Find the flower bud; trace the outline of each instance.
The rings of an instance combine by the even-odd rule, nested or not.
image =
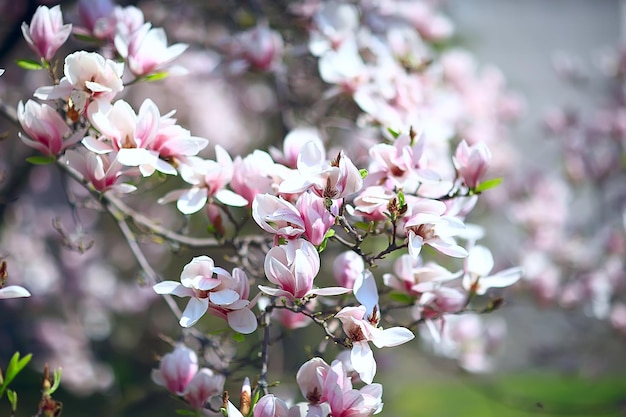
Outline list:
[[[43,58],[47,61],[51,60],[56,52],[60,47],[68,38],[71,32],[72,24],[67,24],[63,25],[62,15],[60,7],[58,5],[51,8],[44,6],[39,6],[33,16],[30,26],[24,22],[21,27],[23,35],[29,45],[39,57]]]
[[[151,375],[154,382],[159,385],[163,386],[173,393],[179,395],[183,395],[186,391],[187,387],[198,371],[198,361],[196,353],[192,350],[183,345],[178,345],[174,351],[163,356],[158,370],[153,370]]]

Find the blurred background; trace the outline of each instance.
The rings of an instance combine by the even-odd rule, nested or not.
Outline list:
[[[522,264],[529,275],[525,283],[506,292],[503,308],[489,316],[503,318],[507,329],[491,372],[476,374],[462,370],[454,359],[437,356],[426,342],[376,352],[386,416],[626,416],[626,312],[624,292],[624,154],[604,143],[605,137],[623,144],[626,130],[622,70],[626,61],[620,48],[626,5],[618,0],[449,0],[437,2],[456,27],[452,43],[472,52],[479,68],[498,68],[508,89],[517,95],[522,110],[501,139],[509,145],[508,172],[502,187],[509,191],[493,195],[471,220],[487,229],[487,243],[502,266]],[[4,300],[0,304],[0,367],[4,367],[13,352],[34,353],[33,365],[14,382],[21,404],[19,415],[36,414],[39,375],[44,363],[64,367],[63,385],[56,398],[64,403],[63,416],[138,416],[171,415],[184,406],[150,381],[150,370],[158,365],[158,357],[171,349],[167,339],[176,333],[178,324],[144,280],[112,221],[88,208],[71,209],[66,194],[77,203],[87,200],[85,193],[71,183],[65,184],[54,169],[29,165],[23,161],[31,152],[18,141],[15,128],[2,119],[0,149],[0,256],[6,256],[11,283],[27,286],[33,294],[32,299]],[[126,98],[137,104],[150,95],[164,112],[176,108],[179,122],[193,132],[227,148],[233,156],[280,143],[286,132],[271,79],[261,74],[216,79],[211,74],[218,62],[220,41],[239,27],[250,27],[255,1],[123,1],[141,8],[149,21],[166,29],[171,44],[177,41],[193,44],[180,63],[190,69],[194,78],[174,78],[133,89]],[[36,87],[47,84],[45,74],[18,70],[13,60],[31,55],[20,33],[21,21],[28,21],[39,2],[0,0],[0,67],[7,71],[0,79],[0,95],[9,107],[29,98]],[[307,358],[293,355],[295,344],[319,338],[318,329],[296,330],[273,348],[271,378],[282,381],[276,392],[295,394],[290,368]],[[143,240],[142,246],[163,277],[177,280],[181,266],[197,253],[187,250],[175,252],[166,246]],[[300,100],[293,103],[296,116],[315,102],[321,88],[314,83],[316,67],[307,55],[294,70],[291,87],[297,89]],[[277,17],[290,3],[277,1],[267,6],[271,26],[285,30],[285,43],[301,44],[301,34]],[[171,208],[137,202],[138,210],[166,219]],[[77,22],[76,1],[62,1],[67,20]],[[243,366],[230,378],[232,391],[251,368]],[[237,347],[252,350],[257,341],[248,339]],[[94,245],[82,255],[73,249]],[[545,197],[541,202],[531,200],[533,194]],[[0,416],[9,412],[0,405]]]

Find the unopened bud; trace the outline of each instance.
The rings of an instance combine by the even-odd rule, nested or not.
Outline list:
[[[248,377],[246,377],[243,383],[241,392],[240,405],[239,407],[240,411],[244,416],[249,414],[251,406],[251,390],[250,381]]]

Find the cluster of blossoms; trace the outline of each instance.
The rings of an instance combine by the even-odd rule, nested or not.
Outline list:
[[[114,6],[103,0],[96,8],[81,0],[78,8],[84,27],[77,29],[65,24],[59,7],[40,6],[30,24],[22,26],[25,37],[52,78],[51,85],[37,88],[32,99],[18,104],[17,119],[22,129],[21,140],[78,182],[116,219],[153,292],[167,298],[185,334],[203,341],[207,336],[198,330],[206,313],[223,319],[239,338],[264,328],[261,371],[253,394],[247,382],[238,409],[223,395],[222,407],[228,416],[370,416],[382,410],[382,385],[373,382],[378,368],[370,342],[379,349],[411,342],[417,329],[440,348],[435,351],[457,358],[466,370],[488,370],[494,343],[503,336],[500,324],[493,329],[476,314],[494,311],[500,299],[492,296],[491,289],[512,286],[523,275],[519,267],[492,273],[494,260],[488,248],[477,243],[485,232],[479,227],[465,222],[481,194],[498,184],[491,176],[492,152],[504,123],[519,111],[517,99],[504,93],[502,77],[494,70],[479,75],[469,56],[461,51],[438,53],[432,44],[451,36],[453,25],[430,4],[422,1],[300,2],[291,9],[304,23],[307,50],[316,60],[321,80],[330,86],[320,96],[321,103],[349,99],[359,111],[342,117],[349,119],[353,144],[335,147],[324,132],[299,121],[289,124],[281,149],[259,150],[233,158],[224,146],[213,145],[214,160],[202,154],[210,142],[179,125],[172,111],[163,114],[153,99],[144,99],[138,110],[122,97],[132,85],[182,73],[172,62],[188,48],[182,44],[168,45],[163,29],[152,27],[138,8]],[[297,372],[296,379],[306,402],[289,407],[288,402],[269,393],[267,369],[271,322],[293,329],[310,324],[318,325],[325,339],[344,349],[329,365],[324,359],[326,342]],[[237,77],[251,70],[275,76],[288,72],[288,52],[280,34],[261,19],[256,26],[221,44],[222,60],[214,73]],[[200,357],[185,345],[164,356],[152,379],[196,409],[214,409],[211,398],[223,394],[226,379],[217,369],[199,368]],[[136,195],[162,179],[177,176],[188,185],[168,191],[156,187],[158,205],[176,202],[176,210],[186,219],[197,213],[208,225],[209,236],[189,237],[129,208],[118,195]],[[145,235],[176,245],[215,249],[215,254],[195,256],[182,270],[179,281],[163,280],[152,269],[128,225],[131,221]],[[99,52],[78,51],[65,56],[62,77],[55,74],[54,56],[73,30],[98,42]],[[322,258],[330,259],[337,286],[327,286]],[[218,249],[230,251],[222,262],[236,265],[231,270],[220,266]],[[190,299],[180,313],[170,295]],[[377,265],[393,267],[393,273],[378,273]],[[408,313],[404,323],[394,313],[403,310]],[[475,300],[483,301],[489,296],[487,307],[476,307]]]

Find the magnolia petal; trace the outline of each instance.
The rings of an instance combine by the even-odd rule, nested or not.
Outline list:
[[[177,203],[177,207],[180,212],[184,214],[191,214],[195,213],[199,211],[206,205],[207,199],[207,192],[205,188],[196,188],[194,187],[182,194],[179,198]]]
[[[154,285],[153,288],[156,293],[161,295],[168,294],[175,295],[180,297],[193,296],[193,290],[182,285],[178,282],[174,281],[164,281]]]
[[[325,287],[327,288],[322,288],[314,289],[308,292],[307,295],[311,295],[313,294],[322,296],[339,295],[351,292],[353,290],[343,287]]]
[[[350,356],[352,364],[355,370],[359,375],[362,381],[367,384],[372,384],[376,371],[376,363],[371,349],[366,341],[362,341],[358,342],[354,342],[353,345]]]
[[[238,194],[237,194],[230,190],[222,189],[215,194],[215,198],[219,201],[227,205],[237,207],[243,207],[248,205],[248,200]]]
[[[471,273],[481,277],[485,277],[492,271],[494,264],[494,260],[491,251],[487,248],[480,245],[476,245],[470,249],[468,257],[466,261],[466,270]]]
[[[15,285],[11,285],[0,289],[0,299],[19,298],[27,297],[31,296],[31,293],[23,287]]]
[[[401,344],[405,343],[411,340],[415,337],[413,333],[406,328],[402,327],[392,327],[394,328],[385,329],[380,332],[372,341],[376,347],[380,348],[385,347],[390,347],[397,346]]]
[[[191,298],[185,309],[179,322],[181,326],[187,328],[192,326],[205,314],[208,309],[209,301],[205,298],[201,299],[195,298]]]
[[[225,289],[220,291],[210,292],[209,297],[211,303],[218,305],[227,305],[231,304],[239,299],[239,295],[236,291],[229,289]]]
[[[510,286],[517,282],[521,277],[523,273],[522,268],[518,267],[513,267],[488,277],[483,277],[479,279],[478,283],[478,287],[476,290],[476,294],[483,295],[490,288],[502,288]]]
[[[372,315],[374,307],[378,305],[379,297],[375,279],[370,270],[365,270],[360,274],[358,275],[354,283],[354,295],[359,302],[366,307],[366,315]]]
[[[408,250],[410,255],[415,259],[420,255],[421,249],[423,245],[423,239],[421,236],[417,235],[412,231],[410,230],[408,240]]]
[[[257,329],[257,321],[256,317],[252,311],[247,308],[242,309],[233,311],[227,313],[227,319],[230,327],[234,330],[240,333],[245,334],[249,334],[253,332]]]

